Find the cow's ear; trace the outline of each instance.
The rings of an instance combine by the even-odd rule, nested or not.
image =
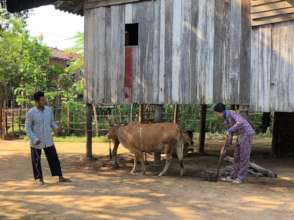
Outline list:
[[[111,126],[112,128],[117,126],[118,125],[117,120],[116,118],[112,118],[111,122]]]

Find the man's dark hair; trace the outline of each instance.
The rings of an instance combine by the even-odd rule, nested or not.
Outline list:
[[[41,97],[44,97],[44,92],[43,91],[39,91],[35,93],[34,92],[33,99],[34,97],[34,101],[39,101]]]
[[[214,106],[214,111],[216,112],[220,112],[220,113],[225,111],[226,110],[226,106],[222,103],[219,103]]]

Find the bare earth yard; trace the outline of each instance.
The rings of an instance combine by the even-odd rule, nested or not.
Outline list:
[[[84,158],[85,143],[72,143],[62,142],[56,144],[60,155],[65,176],[72,178],[73,182],[69,184],[57,184],[57,179],[50,177],[47,161],[43,158],[43,167],[45,176],[46,186],[36,186],[32,180],[32,171],[29,152],[26,141],[0,141],[0,219],[106,219],[164,219],[171,220],[175,219],[212,220],[222,219],[227,220],[294,220],[294,158],[284,159],[271,159],[259,153],[254,159],[259,164],[272,169],[280,175],[277,179],[263,178],[254,178],[250,177],[246,183],[241,185],[219,182],[218,183],[205,181],[197,175],[204,170],[215,168],[217,158],[213,156],[197,157],[190,157],[185,160],[186,168],[186,177],[178,177],[178,162],[174,160],[172,169],[167,176],[160,178],[156,176],[158,170],[150,169],[146,176],[128,174],[133,158],[121,147],[120,152],[120,169],[113,170],[107,156],[108,150],[108,144],[94,144],[94,153],[100,158],[95,162],[87,162]],[[256,148],[262,149],[264,146],[257,141]],[[209,149],[213,149],[214,143],[210,143]]]

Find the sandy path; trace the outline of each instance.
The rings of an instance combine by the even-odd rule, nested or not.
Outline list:
[[[43,159],[43,166],[47,184],[44,188],[36,186],[32,180],[32,174],[28,148],[25,142],[21,141],[6,142],[0,141],[0,219],[118,219],[191,219],[196,220],[200,219],[251,220],[273,220],[277,219],[288,220],[294,220],[294,159],[280,160],[269,159],[258,161],[262,164],[274,169],[279,173],[280,177],[274,180],[249,178],[248,183],[238,186],[225,183],[206,182],[198,178],[191,177],[195,169],[201,169],[205,167],[215,165],[213,157],[199,158],[187,166],[187,176],[182,178],[177,176],[178,170],[177,164],[175,162],[170,176],[159,178],[148,172],[146,177],[128,175],[130,161],[127,156],[123,167],[118,170],[112,170],[106,157],[91,163],[83,161],[84,143],[57,143],[58,149],[62,162],[64,173],[73,179],[73,183],[66,185],[60,185],[56,183],[56,179],[49,177],[47,162]],[[108,151],[108,144],[94,144],[94,153],[100,155],[106,155]]]

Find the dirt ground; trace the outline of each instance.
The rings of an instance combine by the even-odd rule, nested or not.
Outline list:
[[[166,177],[157,177],[158,170],[151,166],[146,176],[128,174],[132,163],[131,156],[124,150],[120,148],[120,161],[121,167],[117,170],[112,169],[107,156],[108,150],[108,144],[94,144],[94,153],[100,158],[92,163],[84,160],[84,143],[57,143],[64,173],[74,181],[69,184],[58,184],[55,178],[50,177],[47,162],[43,159],[43,168],[46,182],[46,186],[37,186],[32,179],[32,171],[29,152],[26,141],[0,141],[0,219],[92,219],[164,219],[171,220],[175,219],[212,220],[222,219],[227,220],[294,220],[294,158],[284,159],[271,159],[266,151],[268,147],[263,143],[256,141],[255,148],[259,150],[254,155],[254,160],[258,163],[277,172],[279,176],[277,179],[249,177],[245,184],[239,185],[220,182],[209,182],[200,177],[201,172],[215,169],[217,159],[214,155],[213,146],[217,143],[209,143],[210,156],[198,156],[190,157],[185,160],[186,168],[186,175],[182,178],[178,176],[179,170],[179,165],[175,159],[171,170]]]

